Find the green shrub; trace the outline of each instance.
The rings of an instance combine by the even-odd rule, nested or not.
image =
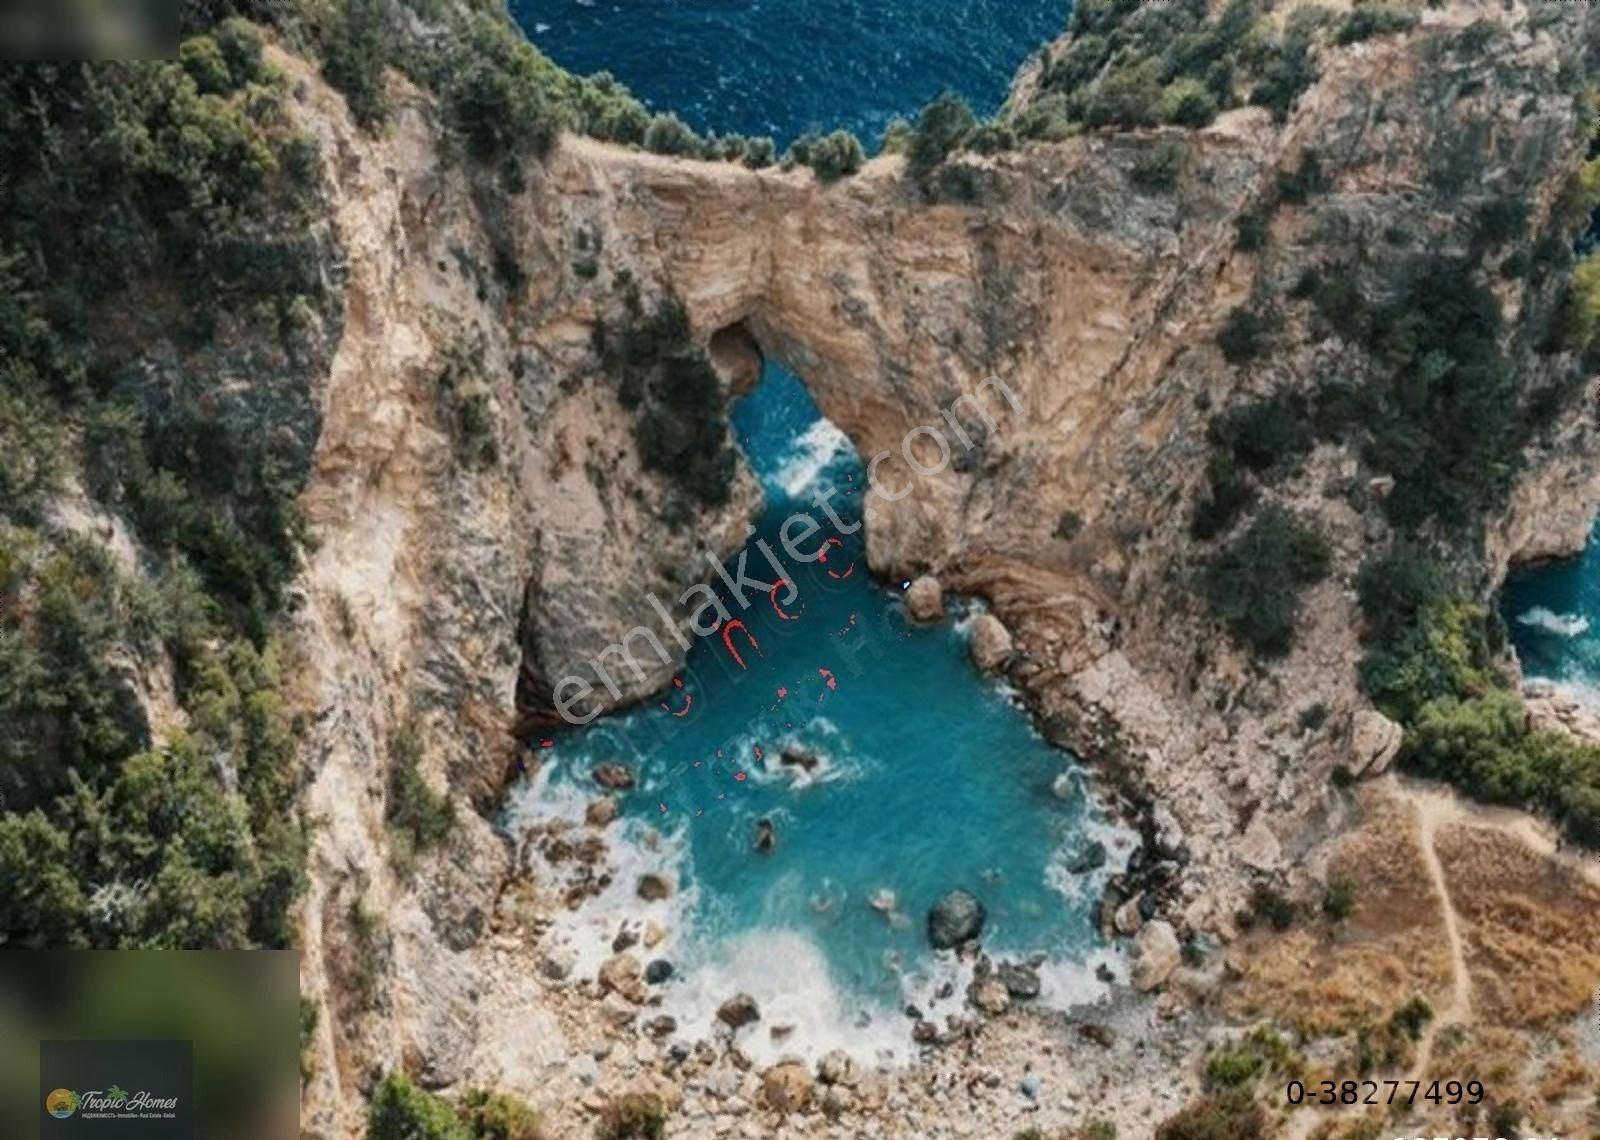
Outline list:
[[[1336,41],[1342,45],[1357,43],[1376,36],[1389,35],[1410,30],[1418,21],[1417,13],[1406,8],[1379,0],[1364,0],[1355,4],[1343,17],[1336,33]]]
[[[907,171],[913,178],[923,182],[951,154],[964,145],[978,125],[967,103],[956,95],[947,92],[927,105],[920,113],[906,145]]]
[[[1251,902],[1251,912],[1254,917],[1268,922],[1274,929],[1281,931],[1287,930],[1292,927],[1298,916],[1298,909],[1294,903],[1279,891],[1259,883],[1252,891]]]
[[[1312,194],[1324,192],[1331,187],[1332,183],[1324,171],[1319,158],[1314,151],[1307,149],[1302,153],[1299,164],[1294,171],[1279,171],[1276,182],[1278,194],[1281,201],[1292,204],[1304,204]]]
[[[1298,393],[1278,392],[1269,397],[1235,407],[1213,418],[1208,426],[1208,438],[1213,446],[1227,450],[1241,467],[1257,473],[1291,468],[1315,444],[1306,399]]]
[[[1157,1127],[1154,1140],[1264,1140],[1268,1134],[1266,1116],[1247,1093],[1235,1091],[1204,1097],[1188,1105]]]
[[[1297,719],[1298,728],[1303,733],[1315,733],[1326,723],[1329,713],[1326,703],[1318,701],[1308,706],[1301,711]]]
[[[1340,922],[1349,918],[1354,912],[1356,904],[1356,885],[1353,879],[1342,875],[1331,878],[1325,887],[1321,905],[1324,915],[1333,921]]]
[[[452,43],[449,60],[438,81],[452,122],[473,157],[487,164],[511,158],[525,148],[537,158],[545,157],[567,120],[552,96],[552,67],[505,19],[478,12],[468,17]]]
[[[464,1098],[459,1114],[475,1140],[543,1140],[544,1134],[539,1114],[511,1095],[478,1089],[469,1091]]]
[[[1201,587],[1214,616],[1227,626],[1232,637],[1261,657],[1284,656],[1292,646],[1301,590],[1325,578],[1331,565],[1331,551],[1325,539],[1282,508],[1271,505],[1260,512],[1247,530],[1206,564]]]
[[[1208,493],[1196,501],[1190,524],[1190,533],[1194,538],[1204,541],[1226,532],[1257,501],[1257,491],[1245,473],[1234,460],[1230,453],[1215,453],[1207,463]]]
[[[624,1093],[609,1101],[602,1110],[597,1128],[597,1140],[661,1140],[665,1133],[667,1112],[663,1101],[653,1093]]]
[[[1413,997],[1394,1011],[1390,1018],[1389,1025],[1392,1031],[1402,1034],[1414,1042],[1420,1040],[1425,1025],[1435,1017],[1431,1005],[1419,995]]]
[[[329,21],[322,34],[320,45],[323,75],[344,95],[353,117],[362,126],[371,129],[386,120],[388,108],[383,75],[392,58],[393,34],[391,27],[396,15],[389,0],[337,0],[331,5]]]
[[[674,299],[663,300],[649,317],[644,316],[634,295],[628,296],[624,323],[615,330],[601,323],[595,330],[595,343],[604,368],[617,382],[619,399],[624,407],[635,412],[634,439],[645,467],[661,473],[702,505],[715,506],[728,502],[737,463],[728,439],[721,384],[708,359],[693,341],[685,312]]]
[[[654,116],[644,136],[643,144],[650,152],[661,155],[678,156],[690,154],[697,148],[697,140],[693,131],[675,114],[668,112]]]
[[[392,734],[389,748],[391,766],[386,818],[392,832],[403,842],[397,845],[397,857],[404,862],[414,855],[446,841],[455,825],[455,809],[447,798],[433,791],[421,773],[422,747],[420,736],[412,726],[406,725]]]
[[[1063,541],[1071,541],[1081,532],[1084,521],[1079,513],[1074,511],[1067,511],[1061,515],[1054,532],[1055,537]]]
[[[1160,107],[1160,117],[1165,122],[1192,127],[1204,127],[1214,120],[1218,110],[1217,99],[1211,90],[1200,80],[1192,77],[1183,77],[1169,84],[1163,91]]]
[[[1269,212],[1258,209],[1241,214],[1235,221],[1237,235],[1234,248],[1247,252],[1253,252],[1264,248],[1270,235],[1271,218]]]
[[[771,137],[759,137],[746,140],[742,161],[750,169],[761,169],[771,165],[775,160],[775,144]]]
[[[967,149],[980,155],[994,155],[1015,149],[1018,140],[1015,131],[1006,123],[985,123],[974,129],[965,143]]]
[[[826,136],[804,135],[792,144],[787,156],[789,162],[809,166],[823,183],[829,183],[859,171],[865,159],[861,144],[850,131],[838,130]]]
[[[1284,122],[1298,97],[1317,80],[1318,74],[1310,55],[1316,31],[1322,17],[1315,8],[1299,8],[1289,16],[1284,34],[1266,44],[1257,80],[1251,92],[1250,102],[1270,109],[1276,122]]]
[[[474,1140],[472,1132],[458,1118],[449,1103],[418,1087],[402,1074],[392,1073],[383,1079],[371,1097],[368,1110],[367,1140]]]
[[[1176,186],[1186,163],[1188,155],[1187,148],[1181,143],[1173,141],[1164,141],[1139,156],[1130,173],[1130,181],[1136,186],[1146,190],[1156,191],[1169,190]]]
[[[1263,354],[1276,327],[1275,318],[1245,306],[1240,306],[1231,311],[1217,335],[1217,342],[1228,362],[1237,366],[1249,363]]]
[[[1251,1084],[1263,1068],[1263,1059],[1251,1050],[1222,1047],[1211,1052],[1206,1061],[1205,1080],[1207,1088],[1214,1090],[1237,1088]]]

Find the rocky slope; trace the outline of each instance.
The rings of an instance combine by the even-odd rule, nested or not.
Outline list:
[[[595,355],[594,326],[617,319],[627,285],[679,300],[731,386],[748,381],[752,347],[794,368],[866,458],[886,451],[938,466],[934,427],[957,449],[954,463],[926,477],[886,460],[880,477],[906,496],[872,503],[867,526],[873,567],[886,574],[934,573],[948,586],[987,597],[1018,641],[1011,669],[1053,734],[1103,765],[1109,784],[1158,812],[1159,853],[1188,859],[1182,875],[1164,880],[1161,904],[1179,931],[1233,936],[1233,916],[1254,881],[1280,875],[1337,827],[1328,776],[1358,746],[1388,752],[1356,689],[1355,567],[1390,534],[1359,450],[1325,443],[1269,494],[1315,519],[1334,547],[1334,573],[1309,594],[1295,651],[1266,668],[1231,650],[1187,587],[1198,556],[1188,517],[1204,482],[1212,414],[1361,365],[1357,351],[1292,314],[1274,351],[1250,368],[1230,365],[1214,341],[1230,312],[1262,292],[1284,295],[1309,266],[1359,259],[1364,280],[1380,281],[1410,257],[1466,247],[1460,215],[1493,197],[1527,204],[1527,231],[1500,260],[1548,229],[1589,125],[1560,76],[1581,65],[1593,22],[1585,5],[1457,3],[1424,12],[1416,29],[1327,51],[1320,79],[1281,126],[1260,109],[1231,110],[1207,128],[1088,135],[982,160],[971,156],[975,201],[931,204],[890,157],[831,187],[810,175],[662,159],[567,136],[518,190],[485,192],[480,173],[454,158],[429,99],[391,77],[396,111],[381,138],[356,129],[339,98],[294,57],[279,59],[300,80],[296,116],[322,143],[336,239],[344,252],[344,329],[328,376],[316,385],[322,428],[304,504],[312,537],[295,629],[316,714],[304,744],[316,836],[303,924],[305,991],[323,1003],[302,1126],[309,1135],[357,1136],[374,1074],[400,1066],[437,1088],[486,1081],[546,1101],[562,1061],[598,1031],[534,976],[540,877],[514,876],[511,850],[486,819],[518,754],[511,727],[550,719],[553,683],[649,616],[647,591],[676,592],[706,573],[698,549],[732,550],[757,502],[746,472],[725,507],[670,512],[671,487],[641,463],[627,411]],[[1504,516],[1456,548],[1486,588],[1516,559],[1572,550],[1600,502],[1591,432],[1576,408],[1535,445]],[[394,869],[384,817],[393,741],[403,725],[423,736],[426,779],[464,806],[453,838],[406,875]],[[449,402],[466,389],[485,397],[497,461],[463,462]],[[1513,328],[1526,328],[1554,303],[1549,291],[1503,274],[1495,290]],[[992,429],[965,405],[970,455],[944,413],[994,377],[1019,399],[1020,412],[985,390]],[[1521,332],[1510,347],[1519,367],[1550,375],[1575,367],[1569,355],[1540,356]],[[1316,152],[1324,179],[1303,201],[1282,201],[1278,186]],[[1269,203],[1270,242],[1241,250],[1237,219]],[[1471,55],[1454,45],[1477,19],[1497,27],[1496,50]],[[511,287],[491,270],[508,248],[523,276]],[[665,666],[621,694],[634,699],[665,682]],[[1321,704],[1324,728],[1306,732],[1301,712]],[[1462,184],[1433,173],[1453,162],[1472,172]]]

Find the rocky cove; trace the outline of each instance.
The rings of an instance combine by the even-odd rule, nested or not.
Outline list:
[[[310,537],[292,614],[313,849],[300,933],[304,992],[325,1011],[312,1037],[301,1128],[313,1136],[360,1136],[379,1075],[400,1070],[428,1090],[501,1087],[540,1106],[551,1137],[584,1135],[628,1096],[654,1096],[668,1109],[668,1135],[996,1135],[1113,1121],[1123,1136],[1144,1136],[1205,1087],[1205,1056],[1252,1024],[1305,1013],[1245,1001],[1285,945],[1315,964],[1316,948],[1248,927],[1260,891],[1305,895],[1389,810],[1400,731],[1358,688],[1357,567],[1392,537],[1383,476],[1358,447],[1323,440],[1265,493],[1316,523],[1330,545],[1329,572],[1302,597],[1293,650],[1265,665],[1227,640],[1196,598],[1191,504],[1206,493],[1215,415],[1364,364],[1355,345],[1312,334],[1312,316],[1286,308],[1273,350],[1242,366],[1217,343],[1232,314],[1332,263],[1379,285],[1408,258],[1457,246],[1462,194],[1434,172],[1464,163],[1529,210],[1524,246],[1549,222],[1581,154],[1579,113],[1554,83],[1592,51],[1592,16],[1581,6],[1452,4],[1425,10],[1405,32],[1320,48],[1318,75],[1282,122],[1260,105],[1226,110],[1208,126],[1084,132],[999,153],[954,156],[974,194],[930,198],[891,154],[846,179],[653,155],[566,133],[512,185],[490,189],[449,138],[432,95],[391,73],[388,127],[365,132],[314,66],[276,46],[270,55],[294,85],[293,119],[321,145],[331,247],[322,269],[343,307],[327,367],[304,379],[319,427],[302,504]],[[1000,951],[928,983],[932,1004],[894,1027],[905,1065],[827,1049],[787,1060],[787,1015],[737,989],[701,995],[694,1033],[669,1008],[655,950],[684,924],[636,922],[584,959],[563,939],[613,884],[629,901],[671,905],[692,882],[679,866],[613,865],[608,837],[640,821],[607,818],[592,780],[533,836],[505,816],[521,779],[559,787],[555,684],[636,625],[655,586],[674,595],[704,575],[699,549],[735,552],[762,511],[761,471],[741,457],[721,502],[689,500],[641,455],[635,422],[597,348],[596,328],[626,328],[632,295],[644,313],[670,298],[719,378],[718,416],[725,421],[775,364],[794,376],[860,457],[882,453],[997,376],[1025,403],[1019,430],[982,434],[971,458],[864,508],[863,590],[933,580],[944,597],[977,599],[1013,640],[999,673],[1048,744],[1085,765],[1076,807],[1097,797],[1140,841],[1113,849],[1080,925],[1125,947],[1088,966],[1101,1004],[1029,1011],[1032,962]],[[1453,556],[1485,598],[1515,562],[1578,549],[1600,502],[1592,429],[1570,408],[1529,445],[1511,497]],[[449,840],[401,859],[387,807],[402,739],[416,739],[420,780],[457,810]],[[653,709],[687,665],[676,659],[626,687],[604,725]],[[469,390],[498,461],[464,462],[456,404]],[[1552,292],[1500,278],[1494,290],[1514,323],[1553,306]],[[1531,376],[1552,375],[1573,363],[1515,336],[1509,350]],[[958,636],[920,631],[927,655],[967,668]],[[1501,37],[1493,54],[1469,54],[1459,40],[1482,20]],[[805,963],[803,946],[757,946],[756,959]],[[1254,248],[1239,237],[1241,217],[1260,217],[1272,240]],[[958,883],[942,883],[907,916],[920,943],[932,900]],[[1311,154],[1319,171],[1313,192],[1284,193]],[[788,741],[829,757],[825,738]],[[795,834],[776,819],[778,852]]]

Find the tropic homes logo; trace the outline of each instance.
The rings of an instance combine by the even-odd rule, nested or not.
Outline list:
[[[160,1098],[145,1090],[132,1094],[118,1085],[112,1085],[109,1089],[88,1091],[80,1094],[72,1090],[56,1089],[46,1097],[46,1109],[53,1118],[66,1119],[81,1111],[84,1119],[100,1116],[117,1116],[175,1110],[178,1106],[178,1098]]]

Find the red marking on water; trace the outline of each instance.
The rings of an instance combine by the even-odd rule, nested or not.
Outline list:
[[[852,575],[855,568],[855,562],[852,560],[845,572],[841,574],[831,569],[827,571],[828,575],[836,580],[843,580],[847,579]]]
[[[691,710],[694,698],[692,693],[684,693],[685,701],[682,709],[677,711],[672,710],[667,702],[661,702],[660,707],[674,717],[683,717]],[[673,682],[674,688],[681,690],[685,687],[681,677],[674,677]]]
[[[724,627],[722,631],[722,638],[727,649],[742,670],[747,668],[743,657],[733,645],[732,640],[732,634],[736,628],[744,633],[751,646],[761,653],[759,642],[740,619],[731,619]]]
[[[817,671],[824,678],[826,685],[829,690],[837,690],[837,679],[834,673],[830,669],[819,667]]]
[[[774,611],[781,620],[790,621],[799,621],[799,615],[788,613],[779,602],[777,597],[779,590],[785,583],[781,581],[774,583],[769,595],[769,600]]]
[[[778,699],[781,700],[786,698],[788,694],[788,689],[784,686],[780,686],[776,691]]]
[[[743,771],[735,772],[734,778],[736,782],[745,782],[747,779],[747,773]]]
[[[817,561],[822,564],[826,565],[828,560],[828,554],[827,547],[832,546],[843,546],[842,540],[837,536],[830,536],[825,541],[819,551]]]
[[[542,739],[540,742],[540,748],[547,749],[554,747],[554,741],[550,739]]]

